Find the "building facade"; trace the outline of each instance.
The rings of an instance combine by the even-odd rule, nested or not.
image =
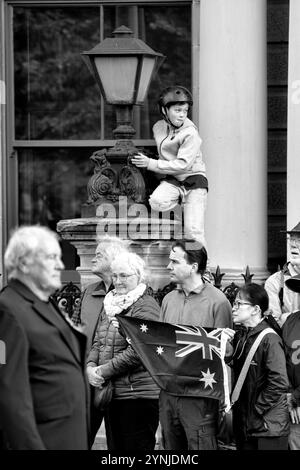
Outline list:
[[[239,0],[145,1],[108,0],[72,1],[0,0],[0,74],[1,112],[0,116],[1,188],[0,230],[2,255],[11,229],[19,224],[40,223],[55,229],[59,220],[80,217],[82,204],[86,201],[86,184],[94,169],[89,158],[95,150],[113,146],[112,130],[115,126],[114,110],[104,102],[80,54],[112,34],[115,28],[124,24],[156,51],[165,55],[166,59],[151,84],[145,105],[134,110],[135,145],[155,154],[151,128],[159,116],[156,104],[159,90],[171,84],[180,84],[192,90],[194,99],[192,118],[199,126],[209,182],[209,190],[206,221],[206,235],[211,266],[219,265],[222,272],[231,273],[231,279],[239,280],[247,265],[260,283],[286,259],[286,229],[290,229],[300,221],[300,187],[296,180],[300,173],[299,138],[300,67],[297,58],[300,48],[300,34],[296,26],[300,15],[300,2],[296,0]],[[63,240],[62,245],[66,269],[65,280],[76,278],[76,268],[80,263],[75,247]],[[1,260],[1,281],[6,281]]]

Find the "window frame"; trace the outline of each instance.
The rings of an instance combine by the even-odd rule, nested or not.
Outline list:
[[[7,86],[6,93],[6,107],[2,113],[3,117],[1,124],[6,140],[0,140],[2,159],[2,246],[2,252],[7,243],[9,231],[18,224],[18,202],[19,198],[18,177],[18,151],[23,148],[51,148],[74,147],[97,148],[112,147],[116,141],[112,139],[74,140],[20,140],[15,138],[14,99],[14,61],[13,38],[13,7],[74,7],[99,6],[101,15],[101,6],[111,5],[120,6],[140,6],[152,4],[163,6],[176,4],[176,6],[185,5],[190,5],[192,30],[191,35],[191,69],[192,91],[194,98],[194,104],[192,112],[192,118],[197,125],[199,118],[199,107],[198,103],[199,89],[199,58],[200,36],[200,6],[201,0],[146,0],[142,1],[130,0],[87,0],[54,0],[50,1],[32,0],[0,0],[0,17],[1,23],[4,27],[0,41],[0,61]],[[145,147],[155,147],[154,139],[133,139],[134,145]],[[100,111],[104,113],[103,105]],[[105,38],[100,37],[100,42]]]

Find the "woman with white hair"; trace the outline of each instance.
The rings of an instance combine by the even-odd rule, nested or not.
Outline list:
[[[112,399],[105,407],[105,415],[108,450],[144,451],[153,450],[155,446],[155,435],[158,424],[158,401],[159,389],[143,366],[140,360],[124,337],[120,334],[115,316],[117,314],[144,319],[159,321],[159,307],[155,299],[148,294],[145,282],[145,263],[137,254],[128,252],[122,254],[111,263],[111,270],[114,289],[107,293],[104,300],[102,313],[98,325],[96,335],[88,359],[87,368],[96,368],[99,378],[90,379],[91,385],[101,388],[107,381],[111,382],[113,390]],[[90,378],[93,374],[88,374]]]

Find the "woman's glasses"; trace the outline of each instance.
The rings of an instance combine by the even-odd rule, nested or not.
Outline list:
[[[233,308],[239,309],[241,306],[246,305],[253,305],[249,302],[244,302],[239,300],[235,300],[233,303]]]
[[[112,274],[112,276],[111,276],[113,281],[116,281],[118,279],[121,281],[125,281],[130,277],[136,275],[136,273],[129,274],[121,273],[119,274]]]

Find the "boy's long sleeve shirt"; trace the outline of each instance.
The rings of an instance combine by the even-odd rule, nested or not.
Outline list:
[[[179,181],[185,180],[188,176],[197,175],[201,175],[206,176],[206,168],[202,158],[202,154],[200,149],[201,145],[201,139],[198,130],[192,121],[187,118],[182,126],[177,129],[169,125],[163,120],[158,121],[153,127],[153,132],[159,155],[158,161],[150,158],[147,169],[154,172],[167,175],[173,175]]]

